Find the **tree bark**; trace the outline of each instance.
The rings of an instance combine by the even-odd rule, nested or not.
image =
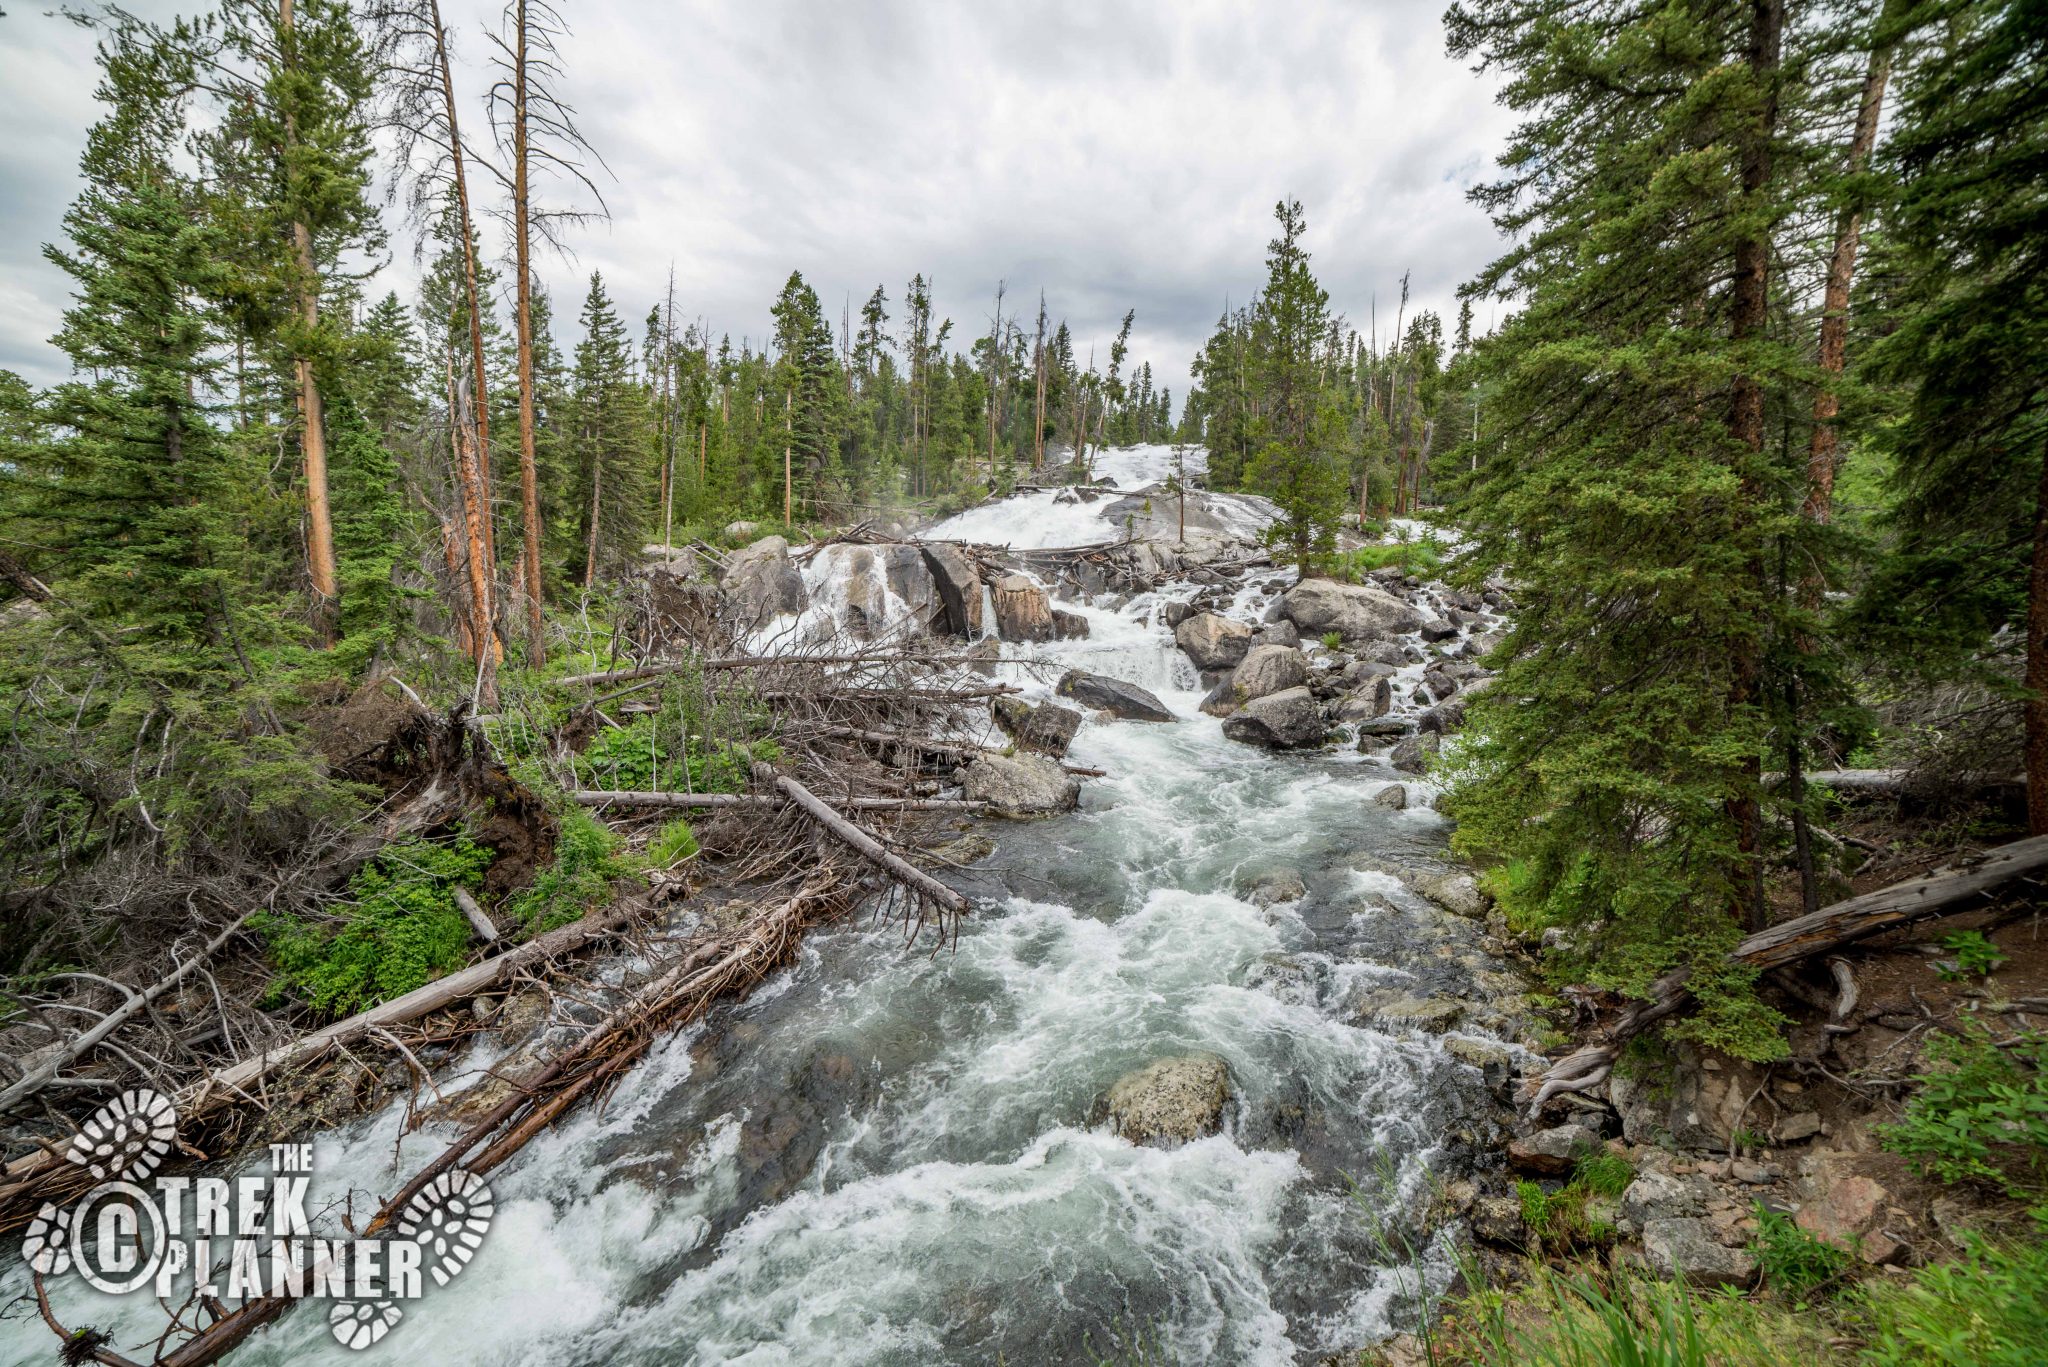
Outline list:
[[[314,607],[315,628],[321,643],[332,644],[339,592],[329,493],[323,404],[311,356],[298,354],[294,361],[307,505],[307,550],[309,578],[316,600]],[[297,278],[294,283],[300,318],[310,338],[319,325],[318,274],[309,224],[295,213],[291,227]],[[279,27],[284,49],[282,59],[288,65],[293,62],[293,0],[279,0]],[[285,134],[294,146],[297,140],[296,119],[287,109]]]
[[[2028,830],[2034,836],[2048,836],[2048,452],[2044,452],[2037,490],[2029,584],[2025,680],[2029,693],[2023,708]]]
[[[464,542],[472,640],[472,657],[479,669],[479,705],[495,705],[495,669],[502,653],[496,633],[491,591],[493,581],[485,530],[488,518],[474,437],[466,383],[456,375],[451,363],[448,376],[450,433],[454,451],[455,474],[464,520]]]
[[[488,572],[495,583],[496,563],[491,491],[492,479],[488,388],[472,216],[445,28],[442,21],[439,0],[427,0],[434,33],[436,63],[449,135],[452,181],[455,190],[462,243],[465,294],[471,349],[474,421],[484,513],[483,536]]]

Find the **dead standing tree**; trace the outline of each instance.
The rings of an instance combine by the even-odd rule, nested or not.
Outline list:
[[[560,12],[546,0],[512,0],[504,12],[505,30],[490,36],[500,77],[489,92],[491,123],[511,167],[509,175],[494,164],[489,167],[507,194],[515,262],[515,326],[518,381],[522,525],[521,582],[526,599],[529,664],[539,668],[545,657],[532,311],[532,261],[534,236],[560,250],[560,228],[609,214],[582,157],[604,163],[577,128],[573,109],[555,92],[562,76],[558,40],[568,32]],[[552,173],[587,191],[598,202],[596,210],[537,209],[533,202],[534,169]]]

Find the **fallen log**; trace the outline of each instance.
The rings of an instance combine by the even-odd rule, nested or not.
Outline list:
[[[452,889],[453,899],[464,915],[478,939],[487,944],[495,943],[499,937],[495,926],[476,899],[465,889],[458,886]]]
[[[211,959],[245,924],[257,909],[243,912],[194,955],[141,991],[132,991],[123,1005],[106,1014],[98,1024],[81,1034],[52,1057],[0,1093],[0,1115],[10,1112],[15,1105],[45,1088],[63,1068],[93,1050],[123,1024],[138,1015],[197,968]]]
[[[1729,956],[1731,963],[1763,974],[1921,920],[1968,909],[2014,882],[2048,873],[2048,836],[2036,836],[2002,846],[1949,867],[1841,902],[1747,936]],[[1631,1005],[1590,1043],[1549,1067],[1534,1095],[1529,1113],[1533,1117],[1555,1095],[1589,1090],[1607,1077],[1621,1049],[1643,1030],[1688,1008],[1694,1001],[1687,986],[1691,971],[1679,968],[1653,984],[1646,998]]]
[[[418,1019],[489,989],[521,967],[575,951],[613,931],[637,914],[643,904],[636,902],[616,905],[376,1006],[214,1073],[181,1089],[172,1099],[182,1124],[188,1126],[219,1107],[249,1096],[249,1089],[280,1069],[307,1064],[376,1030]],[[86,1170],[47,1151],[37,1151],[8,1163],[0,1184],[0,1231],[22,1225],[36,1201],[65,1199],[93,1183]]]
[[[712,671],[726,671],[783,666],[912,663],[945,664],[956,660],[954,655],[908,654],[888,652],[868,652],[851,654],[813,655],[798,654],[782,655],[715,657],[706,659],[671,661],[619,670],[603,671],[567,676],[555,682],[562,686],[579,686],[629,682],[694,668]]]
[[[766,795],[713,793],[703,794],[657,791],[605,790],[576,790],[569,795],[581,806],[600,807],[610,806],[694,810],[727,809],[776,809],[788,805],[785,798]],[[838,798],[830,805],[855,810],[886,810],[980,812],[988,810],[985,801],[886,797]]]
[[[887,872],[891,877],[955,917],[965,914],[969,905],[965,897],[927,873],[888,851],[871,835],[842,816],[792,777],[776,774],[765,766],[756,766],[756,780],[773,786],[785,795],[809,817],[849,848]]]

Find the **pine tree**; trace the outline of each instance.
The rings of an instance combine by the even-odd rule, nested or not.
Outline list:
[[[771,310],[775,325],[778,380],[783,401],[784,435],[788,463],[784,471],[784,518],[790,519],[799,501],[815,503],[829,478],[835,475],[842,392],[830,329],[825,322],[817,296],[799,272],[792,272]]]
[[[1470,288],[1518,296],[1521,307],[1477,355],[1490,400],[1480,466],[1460,505],[1478,541],[1471,560],[1522,584],[1497,686],[1473,705],[1466,763],[1452,801],[1463,847],[1508,861],[1515,872],[1509,914],[1536,924],[1604,925],[1585,970],[1593,982],[1631,994],[1682,964],[1705,1010],[1682,1028],[1753,1057],[1781,1050],[1771,1015],[1722,955],[1759,918],[1764,757],[1787,741],[1776,660],[1795,633],[1788,597],[1768,570],[1810,553],[1797,512],[1805,472],[1768,420],[1804,409],[1804,338],[1772,326],[1773,249],[1804,189],[1802,159],[1787,130],[1781,5],[1650,7],[1559,16],[1540,2],[1484,0],[1451,10],[1452,50],[1508,74],[1508,100],[1526,116],[1502,162],[1509,175],[1477,196],[1519,243]]]
[[[599,574],[632,561],[644,544],[652,510],[653,474],[647,439],[646,396],[633,375],[629,337],[606,291],[600,274],[593,273],[580,318],[584,336],[574,353],[572,445],[582,502],[580,522],[584,552],[578,581],[594,586]]]
[[[1887,430],[1899,547],[1867,592],[1865,620],[1891,628],[1887,638],[1905,657],[1944,663],[1980,650],[2008,625],[2024,640],[2024,742],[2029,830],[2048,835],[2048,83],[2048,32],[2037,5],[1968,0],[1929,0],[1910,19],[1933,27],[1940,45],[1908,78],[1890,159],[1903,185],[1885,220],[1898,239],[1896,268],[1911,277],[1895,332],[1881,343],[1871,369],[1878,378],[1912,386],[1905,418]]]
[[[1281,234],[1268,244],[1268,279],[1252,326],[1253,379],[1263,407],[1252,423],[1253,454],[1248,471],[1250,485],[1274,500],[1281,516],[1265,533],[1269,544],[1286,547],[1302,575],[1334,548],[1336,527],[1348,501],[1341,451],[1342,417],[1334,395],[1325,391],[1328,296],[1310,272],[1308,255],[1301,243],[1307,225],[1299,201],[1287,200],[1275,206]]]

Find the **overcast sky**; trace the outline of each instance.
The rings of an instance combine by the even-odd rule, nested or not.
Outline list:
[[[613,221],[572,232],[573,259],[542,262],[565,343],[590,271],[601,271],[634,331],[675,267],[680,312],[736,337],[764,335],[771,300],[792,268],[803,270],[833,318],[884,283],[896,324],[905,281],[922,270],[962,339],[985,332],[998,279],[1027,318],[1039,292],[1101,361],[1124,309],[1137,308],[1132,351],[1181,397],[1190,361],[1224,306],[1259,287],[1274,201],[1290,193],[1305,202],[1314,267],[1338,309],[1363,329],[1376,291],[1382,336],[1390,329],[1401,273],[1412,270],[1412,304],[1455,317],[1454,288],[1498,249],[1494,230],[1464,192],[1489,172],[1509,125],[1490,83],[1443,55],[1440,0],[1155,0],[948,4],[932,0],[591,0],[563,4],[574,30],[563,44],[567,96],[616,179],[599,178]],[[68,301],[68,279],[40,256],[77,189],[76,160],[95,110],[92,38],[32,3],[7,0],[0,22],[0,364],[42,384],[63,377],[65,359],[46,343]],[[451,0],[474,129],[483,131],[485,28],[497,24],[496,5]],[[408,295],[417,272],[396,218],[389,285]],[[137,12],[168,15],[193,6],[129,0]]]

